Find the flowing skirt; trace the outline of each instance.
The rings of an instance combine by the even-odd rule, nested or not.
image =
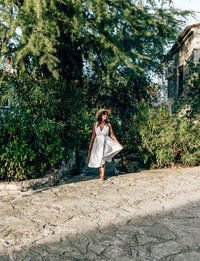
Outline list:
[[[111,136],[105,135],[97,135],[94,140],[93,146],[91,150],[90,158],[89,160],[88,167],[98,168],[103,166],[105,162],[111,162],[112,158],[119,152],[124,148],[121,146],[110,137]]]

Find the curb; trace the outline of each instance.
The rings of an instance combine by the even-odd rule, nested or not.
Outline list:
[[[50,173],[46,174],[43,178],[33,179],[28,180],[24,181],[14,182],[4,182],[0,183],[0,192],[5,191],[19,191],[24,192],[31,189],[34,190],[38,189],[42,187],[47,187],[55,185],[63,176],[63,172],[64,171],[55,169]]]

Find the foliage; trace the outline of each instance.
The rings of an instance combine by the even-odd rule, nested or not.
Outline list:
[[[24,0],[2,0],[0,11],[2,22],[2,30],[1,58],[10,53],[15,57],[14,64],[17,68],[18,78],[26,79],[30,76],[40,86],[44,79],[44,84],[48,84],[49,76],[53,77],[55,87],[64,81],[67,90],[71,86],[82,89],[82,77],[93,80],[98,81],[96,92],[97,96],[101,96],[106,90],[106,95],[116,97],[115,93],[111,94],[113,87],[116,89],[126,87],[134,91],[137,100],[142,88],[147,86],[146,82],[150,80],[149,73],[156,72],[161,69],[163,57],[166,51],[166,46],[174,40],[176,35],[180,32],[184,16],[189,13],[176,10],[170,5],[170,1],[163,1],[159,4],[154,1],[145,1],[144,5],[139,1],[106,1],[86,0],[70,1]],[[25,96],[24,85],[19,84],[18,88]],[[139,84],[137,80],[144,77],[145,85]]]
[[[188,77],[186,79],[186,86],[187,104],[190,105],[190,109],[188,113],[190,117],[195,118],[196,116],[200,116],[200,63],[197,64],[189,63],[190,73]]]
[[[140,157],[143,162],[153,168],[169,167],[174,165],[191,166],[198,165],[200,162],[200,122],[196,123],[196,124],[184,117],[180,118],[175,115],[170,115],[169,108],[161,106],[160,108],[151,108],[143,103],[138,105],[138,112],[132,116],[128,126],[130,130],[129,135],[131,136],[127,140],[127,149],[131,151],[139,152]]]
[[[87,150],[89,145],[88,138],[91,131],[92,121],[96,110],[104,106],[112,107],[113,116],[117,119],[121,118],[125,125],[131,114],[135,109],[138,102],[149,97],[146,89],[151,81],[151,75],[161,69],[166,46],[172,42],[180,31],[184,18],[189,13],[176,10],[171,6],[171,1],[156,1],[146,0],[144,6],[141,1],[118,0],[114,1],[102,0],[68,0],[64,1],[32,0],[0,0],[0,15],[1,19],[0,32],[0,54],[2,62],[0,74],[1,78],[2,103],[7,90],[8,97],[11,92],[17,103],[25,107],[25,111],[29,111],[32,117],[62,124],[57,133],[65,150],[64,157],[69,157],[75,151],[78,166],[80,162],[80,155],[82,150]],[[5,56],[13,56],[15,73],[8,73],[5,67]]]
[[[34,178],[42,176],[44,172],[51,169],[61,162],[62,156],[61,141],[56,131],[62,126],[50,120],[34,117],[30,112],[26,111],[21,107],[16,110],[3,113],[1,118],[0,129],[0,179],[13,180],[21,180],[29,178]]]
[[[166,48],[175,38],[182,24],[178,18],[182,18],[183,14],[172,8],[161,8],[153,1],[146,1],[146,5],[141,5],[136,1],[120,1],[110,2],[106,1],[98,8],[91,0],[88,13],[95,13],[90,23],[88,23],[89,32],[83,34],[89,38],[92,34],[92,41],[86,41],[90,45],[87,49],[91,50],[91,54],[84,56],[85,61],[84,90],[85,101],[90,109],[94,107],[100,108],[103,106],[112,107],[115,115],[123,118],[123,120],[128,120],[131,114],[135,109],[137,103],[144,99],[148,101],[149,97],[147,89],[151,82],[151,76],[162,68],[162,60],[165,54]],[[95,8],[98,10],[96,15]]]

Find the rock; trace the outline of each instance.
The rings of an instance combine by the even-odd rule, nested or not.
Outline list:
[[[88,249],[89,241],[87,237],[80,237],[70,242],[81,252],[81,253],[85,255],[88,251]]]
[[[184,251],[185,247],[177,242],[173,241],[170,241],[166,242],[154,245],[151,248],[151,254],[153,258],[160,259],[168,256],[173,255],[180,253]]]
[[[173,260],[174,261],[200,261],[200,253],[192,251],[193,252],[187,253],[181,253],[181,254],[174,257]]]
[[[27,181],[13,182],[9,183],[7,182],[3,184],[0,184],[0,191],[20,191],[24,192],[30,189],[31,189],[35,190],[45,186],[47,187],[55,185],[63,176],[62,171],[60,170],[55,169],[45,174],[45,176],[41,178],[26,180]]]
[[[125,167],[128,173],[132,173],[137,172],[141,169],[142,169],[142,168],[141,164],[137,161],[126,160],[125,163]]]
[[[10,261],[10,259],[9,255],[2,255],[0,252],[0,260],[3,261]]]
[[[110,246],[106,248],[103,254],[108,258],[119,258],[119,261],[121,257],[126,256],[131,256],[131,250],[129,246],[127,245],[125,245],[121,244],[123,245],[118,245]]]

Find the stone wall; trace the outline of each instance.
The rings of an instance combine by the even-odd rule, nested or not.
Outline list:
[[[70,159],[67,161],[63,160],[60,168],[58,169],[54,169],[46,174],[44,177],[40,178],[17,182],[0,182],[0,192],[5,191],[26,191],[30,189],[36,190],[42,187],[50,187],[58,183],[60,179],[64,177],[65,175],[65,179],[70,176],[71,169],[73,168],[74,164],[74,159]]]

